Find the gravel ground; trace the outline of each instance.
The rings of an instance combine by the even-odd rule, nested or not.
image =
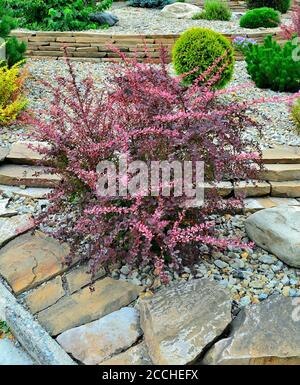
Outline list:
[[[257,303],[267,298],[273,294],[281,294],[287,297],[300,297],[300,270],[291,268],[286,265],[275,256],[255,246],[252,250],[243,251],[241,248],[232,248],[224,253],[216,252],[209,256],[209,251],[206,246],[202,246],[199,251],[199,262],[190,268],[185,268],[181,274],[173,273],[169,273],[170,280],[188,280],[194,278],[207,278],[215,280],[230,291],[232,299],[238,307],[242,307],[252,303]],[[112,272],[112,277],[130,282],[136,284],[148,286],[152,292],[161,286],[159,279],[152,274],[151,270],[148,266],[143,269],[130,271],[129,267],[126,265],[119,268],[115,268]],[[215,215],[213,218],[216,222],[216,226],[221,232],[221,237],[240,237],[245,242],[249,242],[245,231],[244,222],[247,216],[243,215],[227,215],[220,217]]]
[[[285,103],[265,103],[256,105],[256,112],[254,116],[263,126],[263,138],[257,138],[262,147],[269,147],[275,145],[300,145],[300,137],[295,130],[294,126],[290,118],[289,108]],[[67,73],[65,63],[60,60],[32,60],[28,59],[27,65],[30,75],[27,85],[27,91],[30,102],[30,109],[35,110],[43,109],[48,105],[49,96],[44,87],[44,86],[36,80],[43,79],[53,82],[58,74],[63,75]],[[286,97],[287,93],[274,92],[270,90],[262,90],[256,87],[251,81],[247,73],[245,62],[241,61],[235,63],[234,77],[228,87],[242,86],[247,83],[247,87],[242,87],[230,97],[233,101],[244,100],[250,100],[264,97],[269,99],[275,96]],[[108,63],[83,63],[77,62],[73,64],[77,70],[78,78],[82,79],[89,74],[94,78],[96,84],[100,87],[107,75],[108,68],[114,64]],[[26,138],[27,131],[23,128],[13,129],[8,128],[0,130],[0,145],[5,146],[18,139]],[[251,131],[246,134],[251,136],[256,135],[256,133]],[[170,72],[172,70],[170,65]]]

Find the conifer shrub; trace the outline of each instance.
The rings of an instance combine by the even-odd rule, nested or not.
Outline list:
[[[282,13],[286,13],[290,8],[291,4],[291,0],[246,0],[247,5],[248,9],[252,9],[264,7],[269,7],[274,9],[277,10]]]
[[[177,40],[173,48],[173,64],[177,74],[183,74],[191,72],[189,75],[185,77],[185,82],[191,84],[200,74],[206,72],[214,63],[215,72],[210,74],[211,77],[217,72],[219,72],[219,78],[217,82],[215,82],[214,86],[220,88],[224,87],[230,80],[233,74],[234,58],[234,52],[230,41],[220,33],[204,28],[194,27],[184,32]]]
[[[280,19],[279,12],[267,7],[257,8],[249,11],[241,17],[240,22],[240,26],[244,28],[248,28],[252,29],[257,28],[270,28],[278,26],[280,23]]]
[[[204,3],[204,11],[200,12],[193,16],[193,19],[196,20],[200,19],[213,20],[229,21],[231,19],[232,13],[227,2],[223,0],[206,0]]]

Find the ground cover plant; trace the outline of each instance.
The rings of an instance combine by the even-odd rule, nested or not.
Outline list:
[[[213,84],[219,80],[222,70],[216,73],[213,65],[189,87],[182,85],[182,77],[172,77],[168,73],[164,54],[160,66],[153,66],[123,58],[123,65],[113,66],[108,87],[109,92],[98,92],[90,78],[78,83],[72,66],[69,62],[70,78],[59,78],[57,86],[46,84],[54,96],[50,110],[39,112],[32,122],[37,129],[34,134],[35,139],[51,143],[51,150],[39,150],[51,160],[53,172],[61,174],[63,180],[50,199],[52,205],[46,215],[39,219],[55,237],[70,242],[73,252],[81,250],[80,255],[89,262],[91,271],[95,272],[100,266],[119,260],[136,266],[153,265],[162,280],[166,281],[165,267],[176,269],[197,257],[197,247],[202,244],[218,249],[226,248],[230,244],[238,244],[239,240],[218,239],[214,223],[206,218],[210,213],[230,209],[241,204],[241,199],[222,200],[214,187],[208,194],[209,200],[201,207],[185,207],[187,196],[163,196],[161,192],[157,196],[97,197],[97,165],[100,160],[111,160],[118,164],[116,154],[125,153],[129,160],[142,160],[148,163],[152,160],[204,160],[206,181],[217,181],[229,177],[235,180],[253,178],[258,174],[252,163],[253,157],[259,164],[257,144],[241,135],[246,128],[255,124],[244,111],[251,107],[241,103],[222,104],[218,97],[229,91],[213,91]],[[53,229],[49,230],[49,223],[53,224]],[[216,74],[209,77],[211,71]]]
[[[232,13],[228,5],[228,3],[222,0],[206,0],[204,3],[204,10],[201,12],[193,16],[193,19],[198,20],[198,19],[215,20],[228,21],[231,19]]]
[[[278,26],[280,23],[280,16],[279,12],[267,7],[257,8],[249,11],[241,17],[240,22],[240,26],[244,28],[251,28],[251,29],[264,27],[265,28],[270,28]]]
[[[112,5],[112,0],[104,0],[97,2],[93,0],[76,0],[72,1],[58,0],[7,0],[8,3],[12,10],[14,15],[18,20],[19,27],[22,27],[35,30],[52,30],[56,31],[79,30],[83,30],[100,28],[99,24],[90,21],[90,15],[107,9]]]
[[[215,67],[215,71],[221,69],[221,74],[217,82],[213,85],[220,88],[226,85],[232,77],[234,61],[233,49],[229,40],[220,33],[204,28],[195,27],[184,32],[176,42],[173,48],[173,64],[177,74],[183,74],[192,71],[194,71],[184,78],[186,83],[191,83],[203,72],[205,72],[218,58],[218,63]]]

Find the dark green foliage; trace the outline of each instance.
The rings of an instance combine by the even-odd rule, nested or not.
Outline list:
[[[175,2],[175,0],[129,0],[128,3],[128,5],[135,7],[152,8],[162,8],[166,6]]]
[[[8,1],[13,10],[15,17],[17,17],[19,22],[19,26],[31,29],[67,31],[68,30],[83,30],[101,28],[98,24],[90,21],[90,16],[92,13],[104,11],[110,7],[113,0],[103,0],[101,1],[89,0],[9,0]]]
[[[14,37],[11,38],[6,41],[6,49],[7,63],[9,67],[11,67],[15,64],[23,60],[24,60],[24,55],[26,51],[27,47],[25,43],[24,42],[20,42]]]
[[[218,58],[222,57],[211,75],[217,73],[220,67],[226,66],[225,67],[220,75],[221,76],[215,85],[216,87],[221,88],[225,86],[230,80],[233,73],[234,57],[232,45],[229,40],[220,33],[204,28],[195,27],[184,32],[176,42],[173,49],[173,63],[177,74],[184,74],[198,68],[198,70],[184,78],[185,82],[189,84],[193,82],[199,75],[207,70]]]
[[[193,16],[193,19],[196,20],[200,19],[213,20],[229,21],[231,19],[232,13],[229,7],[227,2],[222,0],[206,0],[204,4],[204,10],[201,12]]]
[[[24,59],[24,55],[27,47],[25,43],[23,42],[20,43],[15,37],[9,37],[11,30],[17,26],[17,20],[12,16],[13,14],[12,10],[8,6],[8,2],[5,0],[0,0],[0,37],[6,40],[6,51],[7,63],[9,67]]]
[[[274,9],[277,10],[282,13],[286,13],[289,9],[291,5],[291,0],[246,0],[247,6],[250,9],[265,7],[269,7]]]
[[[257,8],[249,11],[241,17],[240,22],[240,26],[244,28],[262,28],[260,27],[268,28],[277,27],[280,23],[280,16],[279,12],[274,10],[273,8],[264,7],[262,8]]]
[[[270,35],[264,39],[264,44],[251,45],[245,56],[247,66],[247,70],[252,79],[259,88],[268,88],[275,91],[297,92],[300,88],[300,61],[294,60],[293,53],[298,48],[292,44],[292,41],[287,41],[282,48]]]

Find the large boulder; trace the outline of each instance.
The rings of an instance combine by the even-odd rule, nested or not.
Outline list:
[[[142,333],[139,324],[139,315],[137,310],[133,308],[127,307],[112,313],[100,319],[85,325],[68,330],[57,337],[57,340],[61,346],[75,358],[88,365],[96,365],[109,358],[113,355],[121,352],[134,344]]]
[[[297,306],[300,306],[294,299],[280,296],[273,296],[267,300],[258,304],[243,309],[232,323],[231,332],[228,338],[218,341],[204,358],[203,363],[210,365],[253,365],[300,364],[300,321],[297,315]]]
[[[141,326],[144,332],[144,339],[148,349],[150,358],[154,364],[163,365],[181,365],[193,362],[214,339],[221,335],[231,322],[231,303],[228,292],[215,282],[204,279],[177,283],[162,289],[152,297],[140,300],[139,304],[141,320]]]
[[[201,12],[201,8],[192,4],[177,2],[179,3],[175,3],[167,5],[161,10],[161,14],[166,17],[182,19],[190,19],[197,13]]]
[[[246,230],[249,237],[252,240],[260,247],[272,253],[287,264],[293,267],[300,267],[300,207],[296,206],[281,206],[262,210],[255,213],[248,217],[245,223]]]

